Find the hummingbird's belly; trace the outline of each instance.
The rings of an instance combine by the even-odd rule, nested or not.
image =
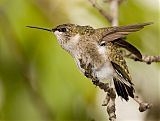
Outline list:
[[[108,58],[107,53],[107,48],[104,46],[98,46],[97,49],[98,47],[98,51],[101,56],[102,56],[105,61],[105,62],[99,69],[95,70],[95,75],[98,79],[103,81],[104,80],[111,80],[112,79],[114,74],[114,70]]]
[[[96,70],[95,71],[95,75],[98,79],[103,81],[104,80],[111,80],[113,78],[114,72],[113,68],[112,67],[109,62],[107,63],[105,63],[100,69]]]

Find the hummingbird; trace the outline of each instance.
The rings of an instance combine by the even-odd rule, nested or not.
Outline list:
[[[123,26],[119,26],[107,27],[95,29],[93,27],[89,26],[82,26],[74,24],[63,24],[51,29],[33,26],[28,26],[26,27],[44,30],[51,32],[55,35],[61,47],[71,55],[74,59],[78,67],[83,74],[94,82],[95,81],[106,82],[106,80],[113,84],[116,92],[118,96],[119,96],[127,101],[129,100],[129,97],[134,98],[135,88],[134,90],[134,85],[125,60],[122,54],[121,48],[122,50],[122,48],[127,50],[135,56],[138,60],[142,60],[142,55],[139,50],[128,42],[125,39],[128,34],[138,31],[142,29],[146,26],[151,24],[153,24],[150,22],[146,23],[138,24],[134,24]]]

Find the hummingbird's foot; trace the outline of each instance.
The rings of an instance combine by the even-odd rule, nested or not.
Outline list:
[[[139,104],[139,111],[142,112],[146,111],[146,110],[151,108],[152,106],[152,104],[151,103],[147,103],[140,100],[138,96],[135,96],[134,100]]]

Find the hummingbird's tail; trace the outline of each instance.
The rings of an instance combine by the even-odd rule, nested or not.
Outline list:
[[[118,97],[119,96],[120,96],[127,101],[129,100],[129,96],[133,98],[134,98],[134,93],[133,95],[134,91],[134,90],[133,86],[129,86],[124,83],[117,78],[115,77],[114,76],[113,80]]]

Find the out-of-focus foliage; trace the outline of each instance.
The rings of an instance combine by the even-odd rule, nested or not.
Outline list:
[[[104,118],[100,111],[97,109],[97,105],[101,107],[101,104],[96,104],[96,89],[94,85],[80,73],[70,55],[61,49],[55,37],[50,33],[43,31],[30,29],[25,27],[27,25],[32,25],[46,27],[53,27],[59,24],[66,23],[74,23],[84,25],[90,25],[94,27],[101,27],[108,26],[108,24],[104,18],[91,6],[87,0],[1,0],[0,3],[0,120],[7,121],[22,121],[35,120],[33,121],[47,120],[64,121],[69,120],[80,121],[85,120],[90,121],[94,119],[97,120],[103,120]],[[120,8],[120,24],[140,23],[144,22],[153,21],[154,25],[147,27],[142,31],[129,36],[129,41],[139,48],[143,53],[155,55],[160,55],[159,47],[160,48],[159,32],[158,28],[159,24],[158,16],[160,12],[158,10],[158,4],[156,9],[153,9],[145,5],[147,3],[142,4],[135,0],[129,0],[123,3]],[[158,64],[154,64],[157,69]],[[108,7],[103,5],[104,7]]]

